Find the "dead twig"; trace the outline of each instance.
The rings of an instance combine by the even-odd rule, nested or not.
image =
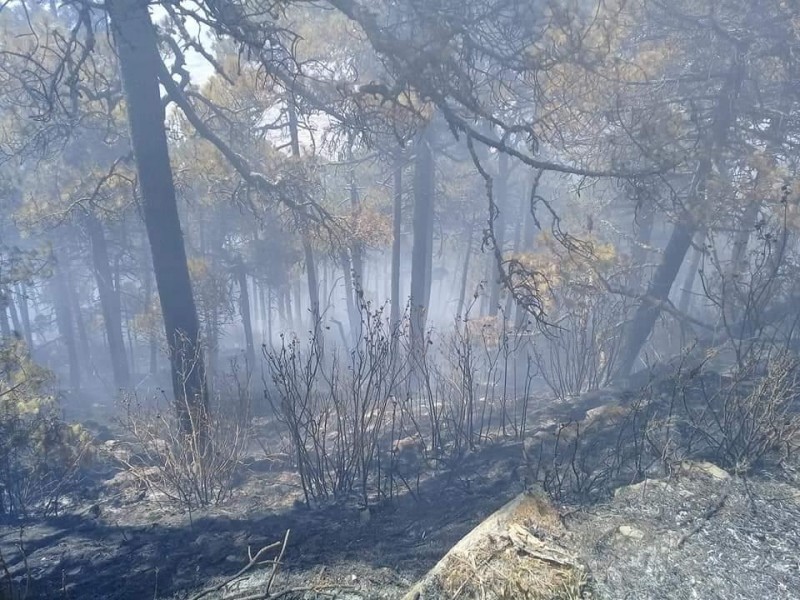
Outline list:
[[[272,585],[277,574],[277,571],[285,553],[291,529],[287,529],[281,547],[281,549],[277,558],[274,562],[270,576],[265,589],[265,596],[269,597]]]
[[[345,591],[351,594],[356,594],[360,596],[365,597],[360,591],[351,586],[329,585],[325,586],[313,586],[290,588],[280,591],[274,595],[270,595],[263,592],[244,596],[233,596],[227,600],[276,600],[294,595],[302,594],[310,592],[335,597],[334,592],[340,592]]]
[[[251,557],[248,563],[234,575],[225,580],[219,584],[205,589],[194,596],[189,600],[198,600],[212,593],[219,591],[246,573],[254,567],[265,553],[280,546],[282,542],[275,542],[260,549],[255,555]],[[281,555],[282,555],[288,536],[288,530],[284,540]],[[273,573],[274,575],[274,566]]]

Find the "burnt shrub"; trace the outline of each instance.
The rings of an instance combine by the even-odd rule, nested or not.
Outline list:
[[[91,446],[89,434],[79,426],[66,423],[62,420],[57,399],[52,392],[52,377],[49,372],[32,362],[24,345],[18,341],[11,341],[0,346],[0,516],[8,518],[37,515],[49,515],[57,513],[67,493],[77,488],[82,468],[89,459]]]

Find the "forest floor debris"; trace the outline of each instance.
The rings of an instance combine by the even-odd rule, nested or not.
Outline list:
[[[391,506],[377,505],[365,514],[354,501],[306,510],[296,475],[285,462],[254,461],[232,499],[221,505],[185,514],[138,488],[135,479],[108,472],[100,495],[58,517],[0,528],[0,550],[14,577],[31,579],[30,598],[129,600],[144,598],[185,600],[236,575],[256,551],[293,531],[273,590],[295,590],[286,599],[336,598],[340,600],[403,598],[464,537],[522,491],[520,443],[495,442],[469,455],[456,472],[428,473],[420,480],[418,493],[399,496]],[[732,600],[800,598],[800,528],[800,473],[795,456],[780,469],[751,473],[747,479],[732,475],[710,462],[683,462],[669,477],[649,479],[621,488],[603,501],[589,506],[555,505],[545,541],[542,527],[509,529],[508,544],[495,548],[508,558],[521,557],[528,581],[547,575],[534,569],[546,562],[561,575],[550,580],[571,595],[553,598],[642,599],[724,598]],[[206,597],[213,600],[253,596],[271,577],[271,565],[259,565]],[[452,575],[449,588],[419,598],[426,600],[480,597],[493,587],[486,578],[477,588],[463,570]],[[483,557],[468,553],[460,565],[470,565],[477,575],[498,557],[485,551]],[[561,556],[569,556],[579,568],[535,557],[555,542]],[[539,413],[537,422],[549,422]],[[508,597],[521,598],[518,590]]]

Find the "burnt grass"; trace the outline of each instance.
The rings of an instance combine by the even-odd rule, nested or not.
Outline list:
[[[98,500],[78,504],[62,516],[4,524],[0,530],[0,548],[12,574],[20,583],[30,582],[28,598],[101,599],[188,598],[214,580],[234,575],[248,562],[248,547],[253,554],[265,545],[281,540],[288,528],[291,532],[281,572],[274,589],[321,580],[376,590],[369,597],[395,597],[435,564],[470,529],[522,490],[516,467],[522,458],[519,444],[496,444],[472,455],[455,471],[426,477],[418,484],[410,482],[415,494],[401,493],[392,504],[378,507],[367,517],[354,501],[309,509],[300,501],[302,496],[295,475],[287,470],[261,470],[258,460],[250,469],[235,496],[224,504],[188,514],[138,494],[120,494],[112,480],[97,481]]]
[[[426,469],[419,480],[409,478],[412,493],[400,486],[396,498],[365,513],[354,498],[306,509],[297,477],[290,464],[254,458],[247,462],[233,497],[222,504],[188,514],[143,492],[107,463],[87,478],[84,499],[64,509],[62,516],[0,524],[0,550],[10,573],[21,585],[29,585],[27,598],[107,600],[139,599],[188,600],[200,591],[237,573],[260,548],[291,535],[273,591],[330,585],[356,592],[335,595],[291,594],[286,598],[398,598],[470,530],[524,489],[531,470],[521,443],[497,437],[446,469]],[[747,478],[716,479],[705,475],[654,475],[658,483],[639,491],[613,493],[639,479],[609,481],[603,492],[581,502],[567,494],[555,501],[568,531],[567,540],[589,569],[591,597],[612,600],[619,598],[799,598],[800,572],[796,558],[800,548],[800,464],[796,455],[790,463],[755,471]],[[584,420],[592,410],[631,400],[611,391],[589,394],[561,405],[544,399],[532,404],[527,440],[550,440],[537,446],[548,455],[554,433],[566,422]],[[595,428],[597,438],[583,441],[589,459],[606,447],[614,456],[621,450],[617,425]],[[250,584],[270,570],[263,564],[249,573]],[[117,437],[112,429],[97,426],[99,440]],[[637,530],[637,538],[619,534],[623,526]],[[4,599],[2,585],[7,576],[0,571],[0,598]]]

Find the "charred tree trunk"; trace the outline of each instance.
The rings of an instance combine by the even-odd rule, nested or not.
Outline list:
[[[278,291],[278,306],[281,322],[284,330],[290,330],[294,329],[294,325],[292,313],[291,290],[289,283],[284,283]]]
[[[350,328],[350,339],[351,343],[355,343],[359,339],[360,323],[360,316],[356,305],[357,299],[353,279],[353,270],[349,253],[346,248],[340,251],[340,261],[342,264],[343,277],[345,292],[345,298],[346,306]]]
[[[457,317],[466,319],[465,310],[466,293],[473,242],[475,226],[475,218],[473,214],[473,219],[467,226],[463,265],[459,291],[459,296],[457,306]]]
[[[74,325],[77,330],[77,339],[80,361],[82,367],[87,374],[94,376],[97,374],[94,368],[92,348],[89,339],[86,323],[79,296],[78,286],[75,281],[74,274],[67,264],[63,264],[63,274],[67,296],[66,300],[69,304]]]
[[[251,369],[255,362],[255,349],[251,315],[251,305],[248,287],[248,281],[246,269],[244,264],[240,263],[236,269],[236,273],[239,290],[239,309],[242,321],[245,336],[246,348],[246,357],[248,365]]]
[[[526,205],[525,198],[521,198],[519,205],[519,211],[516,217],[514,227],[514,236],[512,250],[515,255],[520,252],[521,244],[522,228],[525,221],[526,209]],[[505,306],[504,319],[511,321],[513,317],[515,304],[514,299],[514,294],[508,291]]]
[[[154,376],[158,370],[157,360],[158,348],[158,340],[155,332],[152,327],[153,303],[153,276],[152,271],[149,267],[149,262],[150,258],[145,248],[143,260],[142,270],[144,278],[144,301],[143,314],[146,315],[149,328],[148,335],[149,365],[149,373]]]
[[[666,302],[673,284],[694,236],[694,228],[683,223],[677,223],[675,226],[661,261],[648,288],[646,296],[642,299],[626,334],[626,340],[618,365],[618,375],[623,378],[630,373],[642,347],[650,335],[661,310],[662,303]]]
[[[307,282],[312,323],[312,332],[315,340],[321,344],[321,316],[319,294],[319,285],[315,257],[308,233],[304,230],[301,234],[302,238],[302,244],[306,266]],[[296,158],[300,158],[299,134],[296,107],[292,98],[288,103],[288,114],[292,155]],[[300,303],[298,298],[297,307],[299,312]]]
[[[426,322],[429,300],[433,237],[434,199],[434,159],[431,145],[433,136],[432,126],[430,124],[416,144],[413,189],[414,193],[412,266],[411,281],[411,331],[412,347],[414,351],[420,353],[424,350]]]
[[[523,202],[523,214],[521,220],[522,224],[521,247],[521,252],[529,252],[533,249],[534,245],[536,230],[536,225],[532,211],[533,209],[527,202]],[[520,331],[527,328],[530,322],[528,311],[522,306],[518,304],[515,317],[515,330]],[[532,183],[531,196],[535,196],[539,185],[540,175],[535,177]]]
[[[106,239],[101,224],[94,215],[89,214],[83,219],[90,240],[92,261],[108,343],[115,386],[124,389],[128,388],[130,383],[130,377],[122,328],[121,303],[118,289],[114,285],[114,280],[110,264]]]
[[[261,305],[259,301],[259,286],[255,278],[250,278],[250,297],[252,300],[251,304],[252,312],[252,329],[257,331],[263,320],[263,315],[261,315]]]
[[[632,321],[628,326],[614,379],[624,378],[629,375],[643,346],[650,335],[663,305],[668,301],[671,288],[685,257],[697,228],[691,216],[687,214],[682,221],[676,223],[661,262],[655,272],[648,288],[646,295],[642,298]],[[727,141],[730,129],[735,119],[736,102],[744,76],[744,68],[738,53],[719,94],[712,117],[709,133],[705,138],[687,196],[687,204],[690,210],[696,207],[704,200],[708,180],[715,162],[721,164],[722,151]]]
[[[262,290],[264,294],[263,300],[264,312],[267,313],[267,337],[266,341],[267,349],[272,350],[272,288],[268,287],[266,291]]]
[[[321,347],[322,340],[321,335],[322,316],[320,312],[319,295],[319,280],[317,276],[317,265],[314,255],[314,250],[311,246],[311,241],[307,232],[302,232],[303,254],[306,264],[306,282],[308,286],[308,297],[311,313],[311,329],[313,337]],[[289,119],[289,132],[292,148],[292,156],[300,159],[300,137],[297,125],[297,108],[292,98],[288,101]],[[297,301],[298,318],[303,319],[299,314],[300,306],[300,297]]]
[[[747,206],[743,214],[739,224],[740,228],[735,237],[733,246],[730,272],[728,276],[733,279],[739,276],[745,269],[747,265],[747,251],[751,235],[755,228],[761,206],[761,202],[757,201],[751,201]]]
[[[637,289],[643,289],[646,281],[646,265],[648,257],[650,253],[648,249],[651,244],[652,235],[655,218],[655,208],[650,202],[646,202],[640,208],[638,212],[638,219],[635,219],[636,236],[632,251],[631,261],[635,270],[637,279]]]
[[[699,248],[704,244],[706,232],[702,231],[695,236],[695,243],[696,247],[684,280],[678,307],[679,311],[687,314],[691,307],[694,284],[698,272],[699,266],[703,253]]]
[[[299,279],[293,283],[294,303],[294,318],[296,323],[296,327],[301,328],[304,322],[302,308],[302,281]],[[305,257],[305,242],[303,244],[304,255]]]
[[[208,407],[204,360],[200,342],[200,331],[179,217],[165,129],[165,109],[160,97],[158,75],[161,64],[156,33],[148,11],[148,5],[138,0],[109,0],[106,5],[110,19],[126,97],[131,140],[141,189],[143,214],[149,241],[169,351],[176,410],[186,433],[202,433],[204,414]]]
[[[29,352],[33,352],[33,341],[27,292],[25,287],[19,283],[16,288],[16,295],[18,299],[22,327],[24,338],[28,347]]]
[[[364,282],[364,249],[363,245],[359,240],[354,238],[350,246],[350,250],[352,259],[353,275],[353,286],[355,294],[359,296],[363,294]],[[353,164],[352,139],[348,147],[348,158],[352,165],[349,174],[350,184],[349,188],[351,209],[354,220],[359,218],[360,202],[356,178],[356,170]],[[356,298],[355,302],[359,302],[358,298]]]
[[[15,337],[22,338],[22,328],[18,312],[17,312],[15,300],[12,294],[10,290],[6,290],[5,297],[6,295],[8,309],[11,320],[11,324],[13,328],[13,334]]]
[[[401,249],[402,221],[402,185],[403,165],[402,158],[399,154],[395,159],[393,179],[394,194],[393,203],[393,235],[391,277],[391,313],[390,318],[391,328],[399,327],[401,310],[400,287]]]
[[[272,290],[268,287],[265,293],[264,311],[266,312],[267,326],[267,337],[266,344],[268,349],[272,349],[273,337],[273,322],[272,299]]]
[[[9,299],[6,290],[0,289],[0,333],[3,341],[9,341],[12,336],[11,329],[9,322],[8,315]]]
[[[501,257],[504,251],[506,222],[508,167],[508,157],[506,153],[501,152],[498,159],[498,174],[494,182],[494,190],[495,204],[497,211],[495,215],[490,215],[490,219],[494,219],[493,225],[495,246]],[[500,274],[500,265],[496,257],[492,256],[490,285],[489,316],[496,317],[499,311],[502,282]]]
[[[64,276],[60,266],[56,265],[55,271],[51,283],[51,291],[56,317],[56,322],[60,337],[66,347],[69,367],[70,389],[77,392],[80,388],[80,362],[74,334],[73,317],[69,300],[70,296]]]
[[[309,294],[310,309],[312,324],[312,334],[321,346],[322,341],[321,334],[321,318],[319,294],[319,286],[315,258],[311,244],[307,237],[303,236],[303,248],[306,267],[307,283]]]

